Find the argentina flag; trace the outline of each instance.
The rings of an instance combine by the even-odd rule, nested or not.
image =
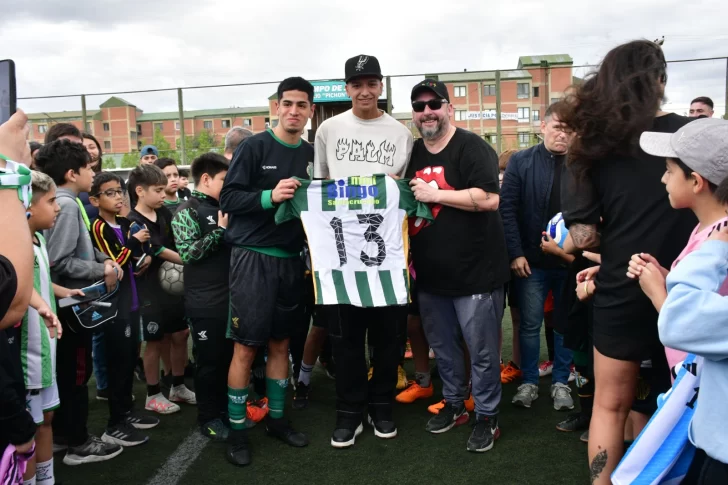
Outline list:
[[[658,409],[622,459],[611,478],[614,485],[655,485],[659,484],[676,485],[680,483],[687,472],[695,453],[695,448],[689,440],[690,423],[698,403],[698,394],[703,358],[689,353],[679,368],[674,384],[669,391],[658,398]]]

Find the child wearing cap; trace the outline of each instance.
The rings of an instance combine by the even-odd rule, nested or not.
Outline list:
[[[728,201],[719,197],[717,188],[728,176],[728,121],[717,119],[700,119],[686,125],[673,134],[646,132],[641,136],[640,147],[649,154],[666,157],[666,171],[662,178],[669,196],[671,206],[676,209],[692,209],[699,221],[683,251],[672,264],[671,271],[689,254],[699,249],[716,227],[728,225],[727,209]],[[661,266],[653,256],[645,253],[634,254],[629,264],[627,276],[638,280],[642,289],[651,300],[657,310],[661,310],[668,296],[666,281],[669,271]],[[666,347],[667,362],[672,369],[684,359],[686,352]],[[728,295],[728,281],[723,281],[717,291],[722,295]]]

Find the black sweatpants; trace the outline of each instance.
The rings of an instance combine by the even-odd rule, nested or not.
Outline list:
[[[381,406],[391,409],[397,381],[397,369],[400,359],[400,346],[401,334],[405,332],[408,310],[407,306],[398,306],[371,308],[361,308],[350,305],[329,305],[317,307],[317,311],[321,313],[329,323],[329,334],[332,340],[333,354],[337,367],[336,385],[337,397],[337,413],[352,415],[364,412],[368,406]],[[376,348],[376,365],[372,379],[368,382],[367,375],[368,371],[365,356],[365,343],[368,333],[368,343]]]
[[[119,316],[115,319],[104,324],[104,340],[107,363],[108,388],[109,396],[109,413],[108,428],[117,425],[132,408],[132,400],[134,369],[136,364],[140,328],[138,311],[123,316]]]
[[[681,483],[684,485],[711,485],[724,484],[728,483],[728,464],[721,462],[710,457],[702,449],[697,449],[695,456],[685,477]]]
[[[195,368],[194,379],[198,411],[198,423],[202,425],[214,419],[222,419],[227,413],[227,386],[228,372],[233,352],[233,342],[226,338],[227,324],[227,317],[190,317],[189,321],[193,343],[193,351]]]
[[[58,314],[59,319],[64,329],[63,337],[57,341],[56,368],[56,378],[61,404],[54,414],[53,425],[54,436],[65,439],[70,447],[81,446],[88,438],[87,422],[89,406],[88,399],[88,382],[92,373],[92,335],[91,331],[79,330],[76,334],[69,328],[75,321],[75,327],[79,326],[70,309],[61,309]]]

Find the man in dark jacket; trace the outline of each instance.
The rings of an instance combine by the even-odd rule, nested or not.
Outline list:
[[[543,234],[549,220],[561,211],[560,190],[561,170],[565,162],[568,138],[561,124],[554,114],[552,105],[547,111],[541,125],[544,142],[534,147],[514,154],[506,170],[502,184],[500,209],[504,226],[507,246],[518,295],[521,314],[520,337],[521,362],[523,381],[512,401],[514,405],[530,408],[533,401],[538,398],[538,361],[540,350],[540,329],[544,316],[544,303],[550,289],[553,293],[555,310],[560,309],[562,291],[567,275],[563,262],[554,256],[544,254],[541,248]],[[573,404],[568,383],[571,352],[563,348],[563,337],[555,332],[554,341],[555,352],[551,391],[555,410],[573,410]]]

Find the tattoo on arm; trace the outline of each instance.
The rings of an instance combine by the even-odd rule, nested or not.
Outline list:
[[[588,249],[597,246],[599,239],[598,234],[596,229],[596,225],[574,224],[568,229],[575,246],[580,249]]]
[[[480,208],[479,206],[472,195],[472,193],[470,189],[468,189],[468,193],[471,199],[472,205],[473,203],[473,209],[476,213],[477,212],[481,209]],[[488,199],[489,195],[490,194],[486,193],[486,200]]]
[[[592,484],[597,480],[607,464],[608,458],[606,450],[602,450],[595,456],[590,465],[590,479]]]

